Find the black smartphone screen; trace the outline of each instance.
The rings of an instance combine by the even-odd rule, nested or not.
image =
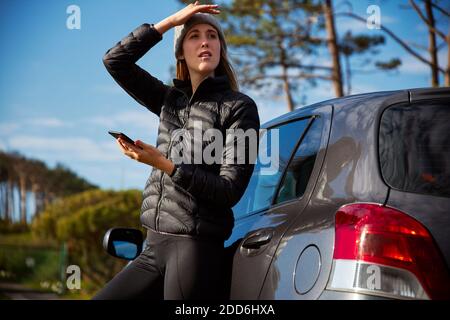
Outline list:
[[[121,132],[115,131],[108,131],[109,135],[110,134],[117,139],[118,138],[120,137],[129,143],[133,145],[135,145],[135,142],[125,134]],[[141,147],[138,148],[142,149]]]

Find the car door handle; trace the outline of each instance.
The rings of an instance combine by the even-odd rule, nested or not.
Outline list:
[[[251,236],[244,240],[242,247],[248,249],[258,249],[263,246],[267,244],[271,241],[273,235],[273,231],[266,230]]]

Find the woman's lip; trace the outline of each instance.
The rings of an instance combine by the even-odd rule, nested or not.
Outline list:
[[[210,56],[211,58],[212,54],[210,51],[204,51],[198,56],[201,57],[206,56]]]

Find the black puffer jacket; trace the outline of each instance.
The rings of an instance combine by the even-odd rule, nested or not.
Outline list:
[[[208,78],[201,83],[193,96],[190,83],[174,80],[174,87],[167,86],[136,65],[137,61],[152,47],[163,38],[150,24],[143,24],[106,52],[103,61],[108,71],[121,87],[138,102],[160,117],[157,144],[157,148],[170,159],[174,141],[172,134],[174,130],[183,128],[191,132],[194,128],[194,122],[201,121],[203,132],[211,128],[219,129],[225,135],[227,129],[253,129],[258,132],[260,124],[257,108],[253,100],[240,92],[232,91],[226,76]],[[160,232],[198,237],[225,239],[231,234],[234,220],[231,208],[238,202],[244,193],[254,168],[248,156],[244,164],[228,163],[207,165],[183,163],[177,166],[172,178],[161,170],[153,169],[145,187],[141,212],[141,221],[145,227]],[[234,151],[224,147],[223,158],[229,152]],[[202,143],[202,149],[208,144]]]

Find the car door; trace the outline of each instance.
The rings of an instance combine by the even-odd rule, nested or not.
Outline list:
[[[277,249],[282,235],[289,226],[292,220],[305,207],[307,195],[296,194],[296,188],[302,192],[308,191],[308,182],[300,186],[294,186],[291,171],[286,169],[292,167],[291,162],[297,149],[301,148],[301,144],[312,127],[320,126],[320,131],[314,131],[321,147],[325,147],[328,140],[332,106],[323,106],[301,112],[297,112],[295,119],[289,119],[282,123],[268,128],[266,135],[261,137],[258,161],[246,192],[239,203],[233,209],[235,216],[235,226],[232,234],[226,243],[227,248],[233,252],[230,299],[258,299],[274,254]],[[316,157],[308,164],[311,168],[319,168],[323,158],[317,159]],[[267,168],[267,163],[264,158],[264,153],[272,156],[271,167]],[[278,153],[278,163],[274,164]]]

